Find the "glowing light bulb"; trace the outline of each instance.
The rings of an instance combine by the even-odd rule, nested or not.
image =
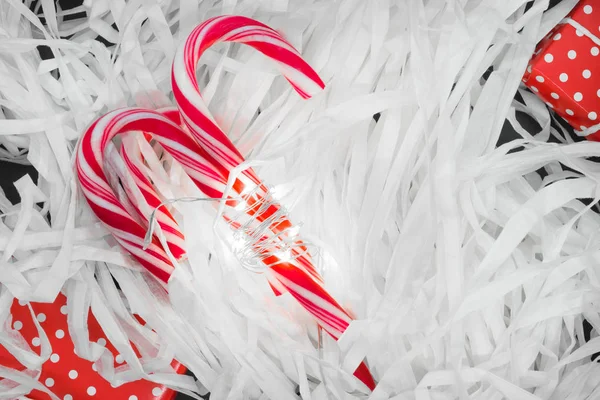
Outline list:
[[[235,210],[240,211],[244,211],[248,206],[246,202],[244,201],[240,201],[234,208]]]
[[[280,201],[284,194],[282,189],[281,186],[270,187],[269,191],[273,199]]]
[[[300,230],[300,227],[298,226],[292,226],[291,228],[287,229],[288,236],[290,237],[294,237],[298,235]]]
[[[247,243],[247,241],[242,237],[234,237],[232,243],[231,242],[232,249],[234,253],[237,253],[241,251],[246,247]]]
[[[241,193],[242,196],[246,195],[250,193],[255,190],[256,186],[256,185],[252,183],[248,183],[246,184],[245,184],[243,189]]]
[[[289,250],[285,250],[287,251],[283,251],[277,252],[274,254],[280,261],[284,263],[288,262],[292,260],[292,258],[291,254]]]

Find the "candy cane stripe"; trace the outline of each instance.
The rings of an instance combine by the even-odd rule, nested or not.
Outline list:
[[[220,187],[224,178],[201,157],[203,151],[191,137],[171,120],[158,112],[133,108],[113,111],[98,119],[84,134],[77,149],[76,160],[76,168],[83,194],[94,212],[107,227],[119,243],[139,262],[162,281],[167,282],[174,267],[161,244],[154,236],[148,249],[143,249],[146,229],[128,213],[118,200],[107,180],[103,165],[104,148],[117,134],[132,131],[144,131],[152,133],[159,143],[163,140],[172,146],[177,146],[181,153],[192,159],[193,171],[196,175],[201,167],[213,177],[220,177],[219,181],[213,182],[205,174],[202,179],[211,187]],[[169,249],[182,256],[185,252],[175,240],[171,240]],[[165,232],[179,237],[176,225],[165,224]],[[191,160],[182,158],[183,162]]]

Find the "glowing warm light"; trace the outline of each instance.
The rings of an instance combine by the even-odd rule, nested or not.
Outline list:
[[[247,195],[256,189],[256,185],[252,183],[246,183],[244,186],[244,188],[241,193],[241,196]]]
[[[297,236],[299,234],[300,228],[299,226],[294,226],[288,229],[287,230],[288,236],[293,237]]]
[[[234,237],[231,244],[234,253],[236,253],[242,250],[246,247],[247,243],[247,241],[242,237]]]
[[[233,208],[238,211],[243,211],[249,207],[245,201],[241,201]]]
[[[274,255],[282,262],[288,262],[292,260],[292,256],[289,250],[284,251],[276,252]]]
[[[281,200],[281,198],[283,195],[284,194],[282,189],[281,186],[277,186],[275,187],[271,187],[269,191],[274,200]]]

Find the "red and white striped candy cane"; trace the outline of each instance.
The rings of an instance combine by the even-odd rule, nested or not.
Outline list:
[[[302,58],[296,49],[287,42],[278,32],[259,22],[243,16],[222,16],[210,19],[194,29],[184,44],[177,50],[172,71],[172,85],[175,99],[182,116],[183,122],[228,179],[231,170],[244,162],[244,158],[213,118],[201,96],[196,76],[196,70],[200,57],[207,48],[218,42],[237,42],[249,45],[276,62],[286,79],[303,98],[308,98],[324,88],[324,84],[316,72]],[[247,169],[239,178],[243,183],[242,191],[234,186],[234,191],[243,196],[247,192],[245,212],[260,222],[268,222],[271,235],[275,236],[274,240],[264,239],[265,231],[261,230],[251,246],[260,249],[256,252],[269,269],[270,283],[276,292],[287,291],[308,311],[313,315],[323,329],[337,340],[347,328],[352,318],[324,288],[322,279],[314,267],[302,242],[298,238],[290,250],[285,243],[285,232],[293,226],[281,211],[281,207],[270,199],[268,191],[252,169]],[[364,361],[355,372],[356,376],[371,389],[376,385]],[[290,252],[288,256],[282,255],[279,246]],[[271,242],[265,247],[264,241]]]
[[[102,221],[122,247],[126,249],[138,262],[163,282],[167,283],[174,267],[161,243],[154,236],[148,247],[144,251],[146,228],[130,215],[116,196],[108,181],[104,166],[104,150],[107,145],[116,135],[133,131],[140,131],[152,133],[155,139],[172,155],[177,159],[197,186],[210,197],[220,197],[226,186],[226,181],[210,162],[203,157],[206,153],[191,136],[184,131],[173,119],[179,120],[177,109],[157,111],[129,108],[110,112],[96,120],[81,137],[76,154],[76,167],[81,189],[89,205],[98,218]]]
[[[241,16],[220,16],[208,20],[193,30],[185,42],[176,53],[172,70],[172,85],[175,99],[186,125],[194,136],[217,162],[229,170],[243,162],[244,158],[222,130],[211,115],[200,93],[196,75],[196,68],[199,60],[205,50],[217,42],[235,42],[247,44],[274,60],[285,77],[303,98],[309,98],[315,93],[322,90],[325,86],[319,76],[292,46],[275,30],[255,20]],[[249,169],[247,174],[256,177]]]
[[[94,122],[81,137],[76,154],[76,168],[82,192],[97,217],[106,225],[118,242],[144,266],[161,280],[166,283],[174,268],[158,239],[154,236],[146,252],[143,248],[147,225],[151,212],[158,207],[159,212],[156,216],[165,236],[169,248],[174,257],[178,259],[185,257],[185,251],[182,234],[173,217],[164,206],[160,208],[161,200],[148,178],[142,171],[134,146],[128,150],[122,149],[123,158],[133,184],[123,183],[127,191],[140,190],[148,208],[144,208],[132,193],[128,196],[131,207],[123,206],[128,197],[117,196],[110,185],[104,164],[104,151],[116,135],[136,131],[142,131],[151,134],[171,156],[178,161],[200,190],[211,198],[222,198],[227,182],[222,173],[209,161],[210,157],[189,134],[182,129],[179,112],[174,108],[155,111],[138,108],[127,108],[113,111],[104,115]],[[233,188],[239,191],[242,187],[241,183],[236,181]],[[237,205],[240,200],[231,200],[231,206]],[[133,218],[132,207],[139,218]],[[125,145],[129,141],[125,138]]]

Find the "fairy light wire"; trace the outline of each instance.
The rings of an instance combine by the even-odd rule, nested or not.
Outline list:
[[[259,194],[262,190],[261,186],[257,186],[242,196],[213,198],[209,197],[193,197],[189,196],[167,199],[163,201],[153,209],[149,217],[147,230],[144,238],[143,249],[147,249],[151,243],[155,230],[160,230],[160,226],[156,227],[157,219],[156,214],[161,207],[180,202],[217,201],[225,205],[229,202],[239,202],[237,206],[229,206],[223,214],[228,225],[233,230],[233,240],[231,244],[231,250],[244,268],[255,273],[261,273],[270,268],[263,262],[274,255],[279,261],[268,264],[272,266],[282,263],[293,262],[299,258],[308,256],[308,243],[299,240],[299,225],[288,227],[278,232],[273,232],[271,228],[287,220],[287,210],[273,199],[269,189]],[[277,205],[277,211],[259,223],[257,217],[262,215],[271,207]],[[251,197],[256,201],[251,205],[246,201]],[[249,210],[253,212],[253,215],[249,214]],[[238,208],[241,203],[244,207]]]

